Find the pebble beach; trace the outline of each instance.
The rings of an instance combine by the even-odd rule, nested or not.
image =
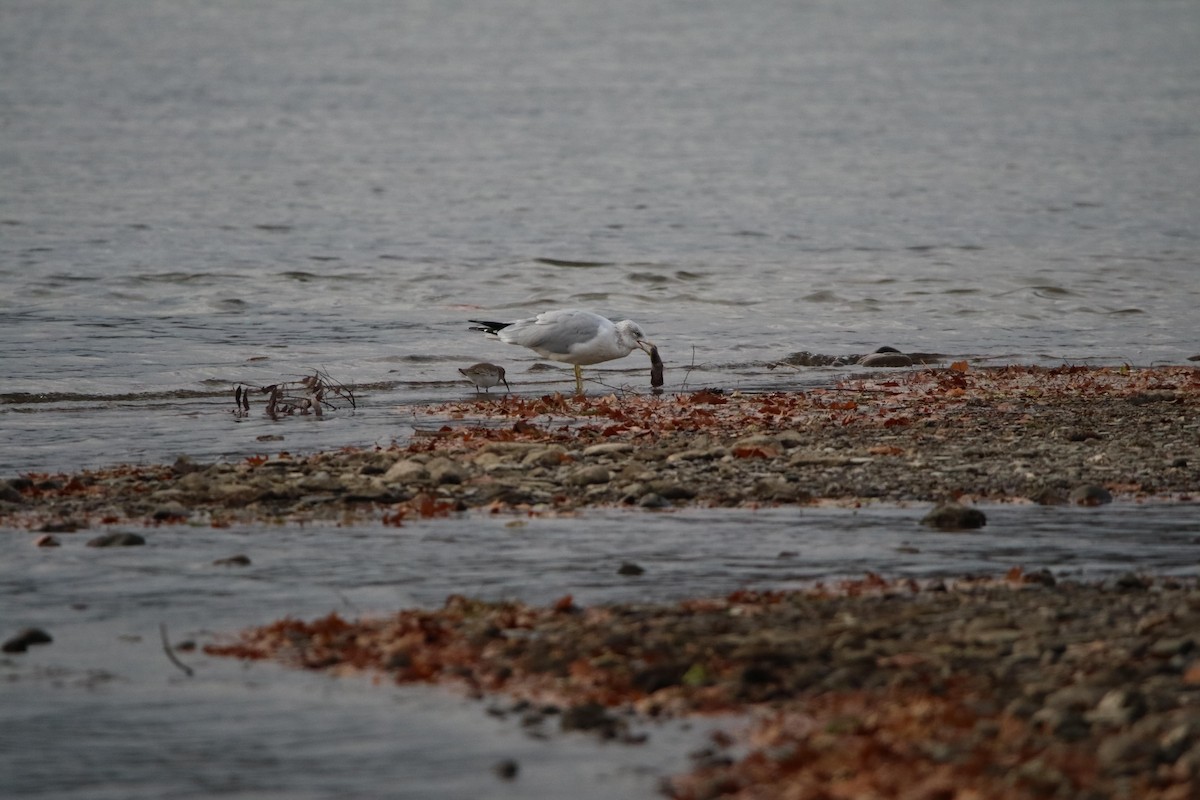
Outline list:
[[[450,596],[442,608],[405,610],[389,617],[289,619],[217,635],[205,650],[212,656],[279,660],[308,670],[367,672],[398,682],[444,683],[485,700],[494,713],[543,731],[582,731],[637,747],[629,719],[730,714],[731,726],[694,755],[692,772],[664,779],[663,794],[679,798],[837,797],[1006,798],[1195,797],[1200,777],[1200,588],[1195,579],[1131,573],[1097,583],[1063,579],[1033,565],[1004,574],[918,581],[875,575],[816,584],[806,590],[740,592],[667,604],[576,605],[569,595],[546,607]],[[808,392],[752,394],[701,389],[671,395],[491,396],[419,409],[407,444],[306,454],[280,452],[235,462],[126,465],[74,473],[13,475],[0,486],[0,525],[42,547],[79,534],[134,545],[139,531],[163,525],[215,526],[281,519],[343,524],[368,517],[392,525],[459,514],[575,515],[609,505],[665,514],[677,508],[887,504],[967,512],[925,518],[949,536],[985,536],[988,507],[1001,503],[1085,505],[1191,503],[1200,485],[1200,371],[1193,368],[973,368],[963,365],[873,374]]]

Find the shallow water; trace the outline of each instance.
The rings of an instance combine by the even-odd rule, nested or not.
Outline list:
[[[403,441],[431,421],[418,406],[473,396],[455,369],[483,359],[503,364],[516,391],[540,394],[569,386],[568,370],[537,371],[534,358],[466,331],[469,317],[510,318],[569,304],[636,319],[662,350],[669,393],[690,388],[803,388],[832,382],[847,369],[776,366],[793,351],[857,355],[884,345],[988,363],[1176,364],[1195,354],[1200,318],[1200,60],[1194,55],[1200,8],[1188,0],[849,1],[724,3],[515,0],[498,4],[207,0],[11,0],[0,16],[0,476],[191,456],[201,461]],[[15,532],[0,569],[0,620],[50,629],[55,644],[3,660],[0,759],[6,789],[27,796],[523,796],[646,796],[695,740],[662,729],[645,749],[601,747],[569,737],[540,743],[458,699],[191,657],[199,672],[188,680],[165,663],[155,636],[162,621],[178,639],[282,617],[436,604],[450,591],[544,601],[571,591],[583,602],[718,593],[740,585],[786,586],[864,570],[908,574],[1050,566],[1089,574],[1127,568],[1195,574],[1194,506],[1133,506],[1100,510],[994,509],[986,535],[953,538],[921,532],[908,511],[588,514],[508,529],[496,518],[445,520],[398,529],[152,529],[151,546],[133,550],[33,549]],[[357,410],[278,421],[233,415],[232,388],[294,379],[319,367],[359,389]],[[587,371],[591,391],[648,390],[647,363],[635,357]],[[512,787],[490,776],[489,764],[510,755],[527,767]],[[655,579],[635,582],[614,575],[620,558],[641,562]],[[241,550],[255,561],[242,572],[209,564]]]
[[[346,8],[318,2],[6,2],[0,32],[0,115],[0,352],[5,353],[0,402],[0,473],[106,463],[118,457],[160,460],[201,447],[245,454],[250,449],[224,411],[234,384],[266,385],[323,367],[342,382],[374,386],[362,399],[373,409],[470,394],[455,368],[484,359],[502,362],[519,391],[565,388],[569,372],[528,372],[535,359],[466,331],[469,316],[513,317],[570,304],[637,319],[662,348],[669,392],[688,386],[792,387],[833,378],[828,371],[768,367],[793,352],[864,353],[883,345],[995,363],[1179,363],[1197,350],[1193,332],[1200,327],[1200,61],[1193,52],[1200,10],[1188,0],[910,3],[901,8],[870,0],[758,4],[507,2],[502,8],[363,0]],[[407,433],[378,412],[299,433],[300,445],[362,443]],[[635,357],[588,373],[608,385],[647,390],[647,364]]]
[[[919,577],[1002,573],[1011,567],[1049,568],[1061,578],[1100,579],[1131,570],[1194,576],[1200,563],[1200,529],[1194,505],[1119,505],[1100,508],[993,507],[984,532],[947,535],[918,525],[925,508],[732,510],[665,513],[596,511],[579,518],[534,518],[473,514],[393,528],[376,525],[212,529],[182,526],[147,529],[145,547],[98,549],[83,546],[96,532],[61,535],[62,548],[33,548],[30,534],[13,534],[0,570],[0,616],[9,628],[42,626],[55,642],[0,659],[0,768],[8,791],[23,797],[158,797],[162,796],[401,797],[653,797],[660,778],[687,768],[687,753],[702,746],[709,723],[634,726],[650,738],[641,746],[602,745],[581,735],[532,739],[514,717],[499,720],[484,713],[488,704],[438,690],[338,679],[181,652],[196,674],[188,679],[163,656],[158,627],[165,624],[173,641],[200,641],[286,616],[313,618],[334,611],[349,617],[440,605],[450,593],[544,604],[570,593],[581,604],[722,595],[738,588],[785,588],[874,573]],[[521,763],[520,777],[511,784],[493,777],[491,766],[506,757]],[[244,568],[217,567],[211,562],[239,553],[252,559]],[[642,577],[618,575],[624,560],[644,567]]]

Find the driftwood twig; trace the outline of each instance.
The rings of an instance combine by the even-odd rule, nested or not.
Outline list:
[[[165,623],[160,623],[160,633],[164,652],[170,661],[181,670],[189,677],[193,677],[193,672],[192,668],[181,662],[174,653],[171,648]]]
[[[314,370],[312,374],[296,380],[277,383],[253,388],[239,384],[235,390],[235,415],[239,417],[249,416],[249,396],[252,392],[267,395],[266,415],[274,419],[282,416],[307,415],[322,416],[325,410],[335,410],[342,404],[348,404],[350,408],[356,408],[356,399],[351,388],[334,379],[322,370]]]

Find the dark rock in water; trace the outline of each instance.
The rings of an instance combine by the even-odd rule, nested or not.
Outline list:
[[[636,576],[644,574],[645,570],[640,566],[631,562],[623,562],[617,570],[618,574],[628,576]]]
[[[244,555],[240,554],[234,556],[215,560],[211,563],[215,566],[249,566],[251,562],[250,558]]]
[[[34,542],[35,546],[40,547],[57,547],[61,546],[61,542],[57,538],[50,534],[41,534]]]
[[[858,361],[859,366],[875,368],[894,367],[908,367],[913,365],[913,359],[893,348],[883,347],[873,353],[861,357]]]
[[[1097,506],[1110,503],[1114,500],[1112,496],[1104,487],[1096,485],[1083,485],[1072,490],[1068,498],[1070,503],[1085,506]]]
[[[492,768],[493,773],[498,777],[505,780],[510,780],[515,778],[519,772],[519,765],[517,761],[512,759],[503,759],[495,764]]]
[[[132,546],[140,546],[146,543],[144,537],[137,534],[125,532],[116,532],[93,538],[86,543],[88,547],[109,547]]]
[[[986,524],[986,517],[983,512],[978,509],[954,504],[947,504],[936,507],[932,510],[921,520],[921,524],[946,531],[979,529]]]
[[[5,641],[0,650],[6,653],[18,653],[25,652],[30,645],[47,644],[53,641],[51,636],[42,629],[34,628],[25,628],[15,636]]]
[[[615,738],[624,728],[623,722],[611,714],[604,706],[597,703],[586,703],[573,706],[564,711],[560,719],[560,726],[562,731],[566,732],[575,730],[589,732],[594,732],[607,739]]]

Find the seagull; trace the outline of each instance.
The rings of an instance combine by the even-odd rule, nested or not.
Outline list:
[[[582,374],[580,367],[625,357],[637,348],[649,353],[654,345],[648,341],[639,325],[629,319],[615,322],[592,312],[576,309],[564,309],[544,312],[534,317],[508,322],[469,320],[479,326],[470,329],[480,331],[507,344],[523,346],[548,359],[574,365],[577,395],[583,395]]]
[[[504,383],[507,391],[511,392],[511,389],[507,383],[504,368],[497,365],[485,362],[481,362],[466,368],[461,368],[457,370],[475,385],[477,392],[482,387],[487,394],[488,389],[500,383]]]

